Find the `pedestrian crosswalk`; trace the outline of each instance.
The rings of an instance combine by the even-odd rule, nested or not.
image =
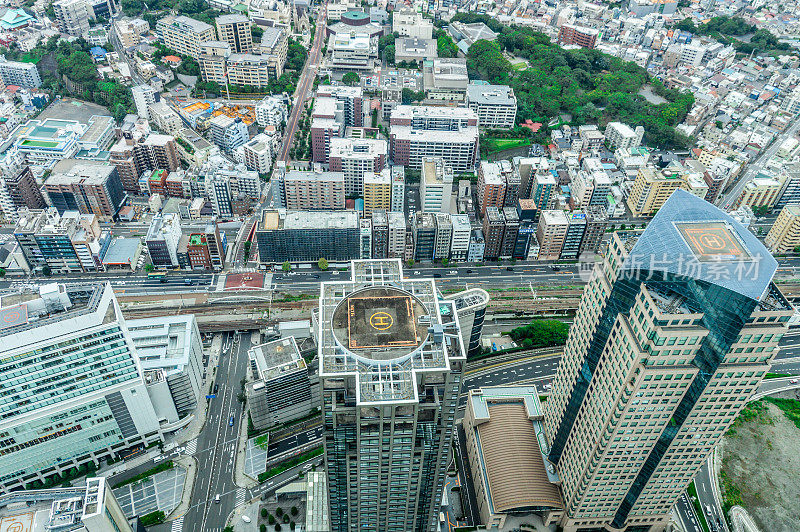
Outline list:
[[[184,516],[182,516],[177,519],[173,521],[172,522],[171,532],[182,532],[183,523],[184,519]]]
[[[244,488],[239,488],[236,490],[236,494],[235,507],[237,507],[243,504],[244,504],[246,491]]]
[[[194,455],[197,449],[197,440],[196,438],[186,443],[185,448],[185,453],[190,456]]]

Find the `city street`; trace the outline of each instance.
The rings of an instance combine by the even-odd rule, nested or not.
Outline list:
[[[248,361],[247,352],[251,346],[249,334],[225,333],[214,383],[219,386],[215,399],[211,399],[205,426],[197,439],[197,451],[194,455],[198,465],[198,469],[191,499],[192,505],[184,516],[184,531],[191,532],[197,530],[215,532],[222,530],[230,512],[245,500],[246,489],[237,488],[234,480],[235,462],[240,423],[245,423],[242,406],[237,399],[240,388],[240,381],[245,375]],[[219,495],[219,502],[214,501]]]
[[[305,108],[305,102],[309,98],[320,62],[321,56],[321,51],[324,41],[327,8],[326,4],[322,4],[319,9],[319,15],[316,20],[316,29],[313,43],[303,70],[300,76],[294,96],[294,102],[284,134],[281,148],[278,159],[287,163],[290,159],[289,154],[297,129],[300,117]]]
[[[800,119],[795,118],[794,122],[783,132],[775,138],[771,145],[748,166],[746,170],[739,178],[733,187],[728,192],[723,195],[723,200],[718,202],[718,205],[726,211],[732,208],[747,183],[760,172],[763,172],[766,162],[774,156],[782,145],[783,141],[796,135],[800,129]]]

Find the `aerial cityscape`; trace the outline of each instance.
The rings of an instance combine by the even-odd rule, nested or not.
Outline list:
[[[800,528],[800,286],[800,3],[758,0],[2,0],[0,7],[0,532],[797,532]]]

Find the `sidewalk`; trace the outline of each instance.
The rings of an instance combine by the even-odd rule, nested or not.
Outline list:
[[[197,464],[194,456],[182,456],[174,460],[187,470],[187,475],[184,484],[184,488],[180,503],[167,517],[168,521],[179,517],[187,512],[191,504],[191,496],[196,478],[197,474]]]

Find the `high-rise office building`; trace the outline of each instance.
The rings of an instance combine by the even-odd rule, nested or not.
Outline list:
[[[404,276],[400,259],[353,261],[350,281],[322,282],[318,320],[318,350],[324,426],[324,441],[330,501],[330,531],[431,532],[436,530],[466,352],[462,339],[455,301],[441,297],[433,279],[411,279]]]
[[[664,204],[641,235],[615,233],[604,263],[597,265],[586,288],[545,408],[546,452],[560,479],[565,507],[563,530],[661,530],[668,524],[671,508],[763,379],[794,309],[771,281],[778,264],[758,239],[724,212],[686,191],[677,190]]]
[[[125,456],[127,449],[161,439],[158,420],[144,383],[140,364],[110,284],[85,284],[68,288],[54,283],[41,287],[38,293],[11,294],[0,298],[0,340],[3,346],[0,356],[0,375],[4,389],[0,403],[0,472],[0,490],[7,491],[89,463],[98,466],[101,458]]]

